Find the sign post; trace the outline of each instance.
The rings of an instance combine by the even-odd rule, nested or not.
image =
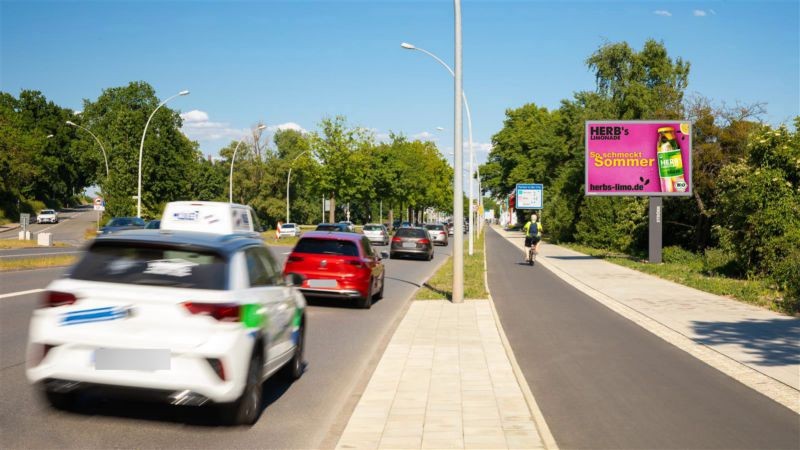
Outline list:
[[[96,197],[94,200],[94,210],[97,211],[97,231],[99,232],[100,227],[99,226],[103,212],[105,209],[105,202],[103,198],[101,197]]]
[[[590,196],[649,196],[649,262],[660,263],[662,259],[663,196],[692,196],[692,154],[691,123],[684,121],[586,121],[586,152],[585,195]]]

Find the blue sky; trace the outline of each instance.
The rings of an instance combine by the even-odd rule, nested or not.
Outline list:
[[[188,88],[192,95],[173,100],[169,106],[188,114],[184,131],[211,155],[260,120],[273,127],[286,126],[314,130],[321,117],[344,114],[351,124],[373,129],[379,138],[391,131],[432,139],[444,150],[452,149],[453,131],[452,77],[424,53],[400,49],[399,43],[407,40],[453,64],[453,1],[134,1],[0,1],[1,90],[17,95],[21,89],[38,89],[57,104],[79,110],[83,98],[96,99],[103,89],[141,79],[154,85],[161,99]],[[533,102],[553,109],[576,91],[594,89],[594,80],[583,61],[604,42],[627,41],[638,50],[648,37],[663,41],[672,57],[681,57],[692,63],[688,90],[728,104],[766,101],[770,124],[787,123],[800,112],[799,1],[475,1],[463,0],[464,85],[472,110],[475,142],[480,146],[479,159],[484,160],[492,135],[501,129],[506,109]]]

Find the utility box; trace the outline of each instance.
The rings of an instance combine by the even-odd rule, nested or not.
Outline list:
[[[47,246],[49,247],[53,245],[53,241],[52,234],[50,233],[38,233],[37,236],[37,242],[38,246]]]
[[[31,232],[29,231],[19,231],[18,236],[19,240],[30,240],[31,238]]]

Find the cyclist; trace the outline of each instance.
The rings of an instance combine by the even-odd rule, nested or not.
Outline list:
[[[541,222],[538,220],[538,216],[534,213],[531,216],[529,221],[524,225],[523,230],[525,232],[526,240],[530,242],[532,252],[538,253],[541,240],[541,234],[543,230]],[[531,257],[531,252],[529,252],[528,258],[529,262]]]

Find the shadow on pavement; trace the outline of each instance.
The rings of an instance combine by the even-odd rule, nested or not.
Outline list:
[[[580,255],[582,256],[548,256],[549,259],[568,260],[588,260],[603,259],[602,257],[598,257],[585,255]]]
[[[219,409],[216,405],[205,405],[197,407],[189,406],[176,406],[165,403],[161,403],[140,401],[128,398],[106,397],[90,391],[80,393],[75,402],[66,412],[86,416],[105,416],[137,420],[165,422],[202,427],[220,427],[233,430],[240,428],[221,425]],[[263,404],[265,410],[277,400],[288,390],[292,383],[286,381],[277,375],[263,382]]]
[[[693,339],[698,342],[709,346],[727,344],[734,344],[744,347],[748,354],[759,357],[759,364],[773,366],[800,364],[800,319],[773,319],[771,320],[749,320],[741,322],[693,322],[693,329],[701,337]]]

